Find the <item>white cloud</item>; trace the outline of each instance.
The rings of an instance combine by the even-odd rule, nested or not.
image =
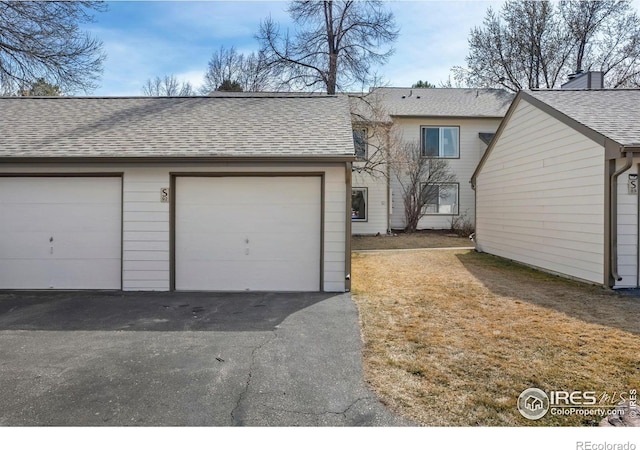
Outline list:
[[[181,82],[187,82],[191,84],[196,90],[203,84],[204,80],[205,70],[191,70],[193,71],[181,72],[175,74],[176,78]]]

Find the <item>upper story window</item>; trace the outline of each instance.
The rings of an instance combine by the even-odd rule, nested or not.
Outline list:
[[[354,142],[356,159],[359,160],[367,160],[367,130],[363,128],[361,129],[353,129],[353,138]]]
[[[421,128],[421,141],[422,155],[426,157],[447,158],[459,158],[459,127],[430,127],[426,126]]]

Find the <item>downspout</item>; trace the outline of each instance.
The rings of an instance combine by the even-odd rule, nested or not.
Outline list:
[[[392,210],[392,201],[393,201],[391,193],[391,171],[388,158],[390,146],[390,134],[389,130],[385,133],[386,145],[386,150],[387,154],[386,161],[386,195],[387,199],[386,208],[386,229],[387,235],[391,235],[391,229],[390,225]]]
[[[617,230],[617,201],[618,197],[617,188],[617,179],[621,174],[631,168],[633,161],[633,152],[622,152],[626,157],[626,162],[624,166],[614,172],[610,177],[610,234],[609,238],[610,246],[610,276],[616,281],[621,281],[622,279],[618,273]]]
[[[345,188],[346,192],[345,205],[345,226],[346,224],[345,234],[345,292],[350,292],[351,288],[351,241],[352,225],[351,206],[352,184],[352,162],[347,162],[345,166]]]
[[[390,183],[390,170],[387,164],[386,173],[386,195],[387,199],[386,208],[387,206],[386,215],[387,222],[386,225],[386,232],[389,236],[391,234],[390,219],[392,208],[391,186]]]

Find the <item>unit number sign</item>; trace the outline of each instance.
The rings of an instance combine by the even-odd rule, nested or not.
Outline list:
[[[638,175],[636,174],[629,174],[628,177],[628,194],[638,194]]]
[[[160,198],[162,203],[169,203],[170,199],[170,189],[167,187],[163,187],[165,188],[161,188],[161,194]]]

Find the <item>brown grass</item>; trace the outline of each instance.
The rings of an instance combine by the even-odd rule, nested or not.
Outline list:
[[[355,300],[359,308],[365,345],[364,355],[366,379],[388,406],[419,424],[433,426],[505,425],[509,426],[538,425],[596,425],[599,417],[545,415],[543,419],[532,421],[523,418],[516,409],[517,396],[526,388],[538,387],[544,390],[585,390],[611,393],[640,388],[640,299],[628,298],[601,288],[564,280],[487,255],[466,250],[355,254],[353,258],[353,288]]]
[[[450,231],[434,230],[429,230],[409,234],[403,233],[397,233],[393,235],[367,236],[352,236],[352,250],[387,249],[437,248],[448,247],[472,247],[473,243],[466,237],[460,237]]]

